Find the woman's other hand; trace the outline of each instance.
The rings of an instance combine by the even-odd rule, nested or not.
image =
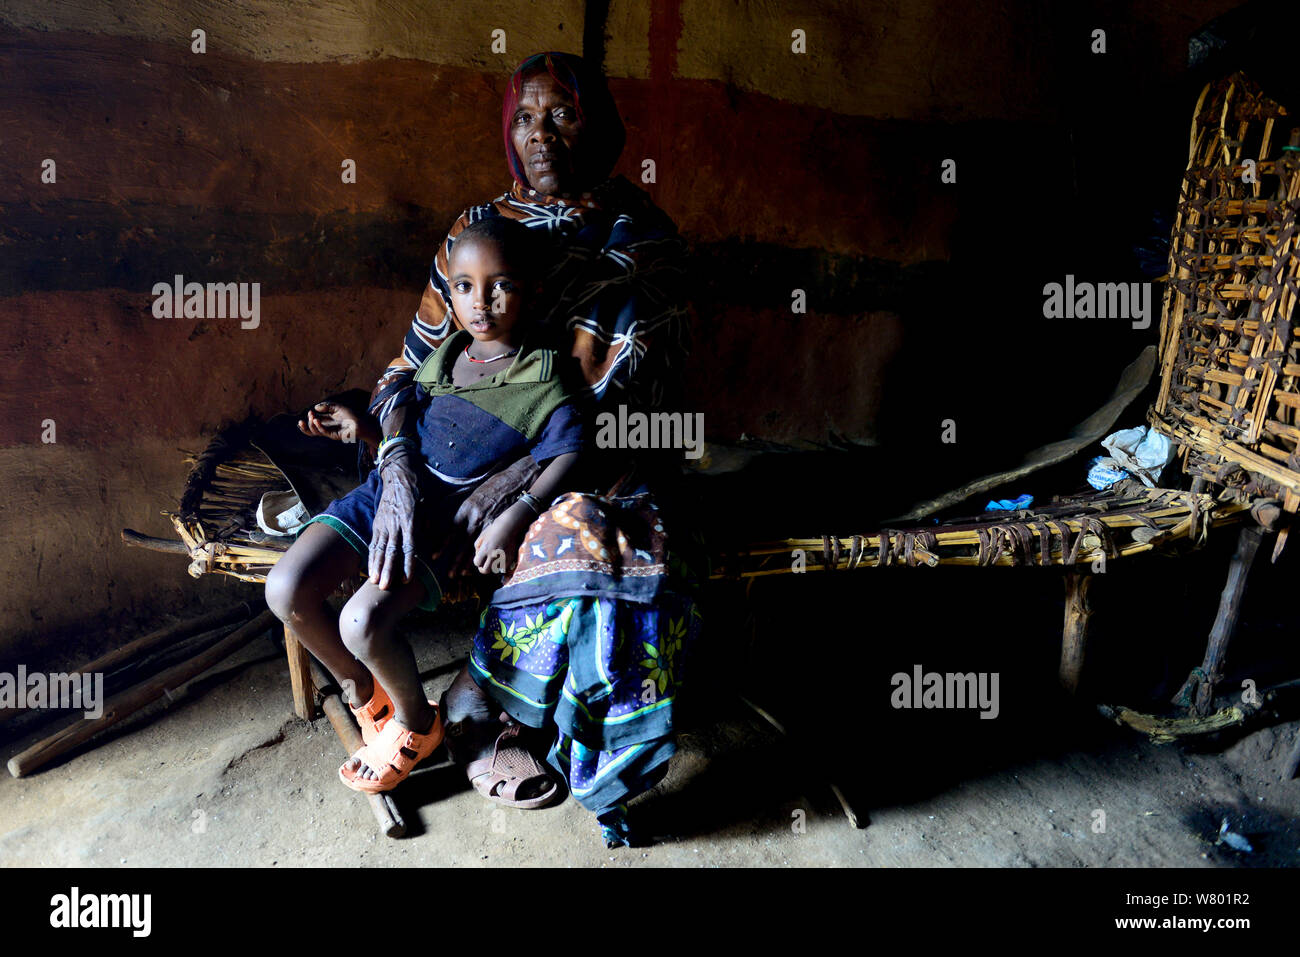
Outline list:
[[[508,575],[515,564],[520,543],[528,526],[536,516],[525,503],[517,502],[496,518],[474,542],[473,566],[482,574],[503,573]]]
[[[300,431],[307,435],[352,443],[362,440],[372,447],[378,444],[382,436],[378,421],[367,412],[359,412],[338,402],[323,401],[316,404],[298,424]]]
[[[529,487],[541,470],[530,455],[525,455],[505,469],[489,477],[460,505],[452,521],[452,527],[440,547],[460,549],[460,554],[450,567],[450,576],[455,577],[473,573],[477,563],[477,550],[468,546],[479,538],[499,515],[517,501],[520,492]]]

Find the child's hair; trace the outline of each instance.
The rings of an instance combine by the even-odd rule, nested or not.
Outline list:
[[[453,244],[453,252],[457,245],[467,242],[490,242],[500,249],[503,258],[510,268],[518,273],[520,279],[532,281],[541,278],[544,250],[535,231],[514,220],[501,216],[494,216],[475,221],[464,228],[456,237]]]

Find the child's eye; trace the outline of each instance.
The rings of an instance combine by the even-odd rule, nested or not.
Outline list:
[[[503,292],[510,292],[514,290],[514,285],[511,281],[505,280],[499,280],[494,284],[494,288]]]
[[[470,284],[466,281],[459,281],[453,284],[453,288],[457,293],[466,294],[470,291]]]

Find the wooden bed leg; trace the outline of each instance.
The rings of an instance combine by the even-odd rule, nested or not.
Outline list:
[[[1203,717],[1209,714],[1212,709],[1216,683],[1222,678],[1221,671],[1228,645],[1239,618],[1248,574],[1265,533],[1264,529],[1253,523],[1242,528],[1221,596],[1217,614],[1209,638],[1203,663],[1190,677],[1176,700],[1188,701],[1194,688],[1195,696],[1191,706],[1193,714]]]
[[[1077,566],[1070,566],[1065,569],[1065,582],[1066,598],[1059,673],[1060,684],[1071,695],[1077,694],[1085,655],[1088,624],[1092,611],[1087,594],[1093,575]]]
[[[344,748],[344,752],[349,755],[355,754],[363,745],[360,732],[351,713],[338,694],[322,695],[322,707]],[[390,792],[365,795],[382,833],[391,838],[400,838],[406,834],[406,826]],[[318,689],[330,688],[334,684],[330,676],[313,660],[310,664],[310,674]]]
[[[283,629],[291,683],[295,714],[307,722],[316,718],[315,693],[310,670],[310,655],[306,648],[300,643],[287,624]]]

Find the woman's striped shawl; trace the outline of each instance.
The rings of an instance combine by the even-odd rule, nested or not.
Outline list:
[[[545,269],[540,301],[529,305],[529,312],[554,330],[566,329],[589,397],[647,409],[676,399],[689,340],[684,284],[684,244],[670,219],[651,202],[646,193],[619,176],[579,199],[567,200],[539,194],[517,183],[498,199],[465,211],[450,230],[431,267],[430,280],[405,341],[402,355],[392,361],[373,391],[369,410],[383,422],[394,408],[415,401],[414,371],[443,340],[461,326],[452,312],[447,274],[450,252],[458,234],[470,223],[491,216],[507,216],[530,228],[544,230],[552,257]]]

